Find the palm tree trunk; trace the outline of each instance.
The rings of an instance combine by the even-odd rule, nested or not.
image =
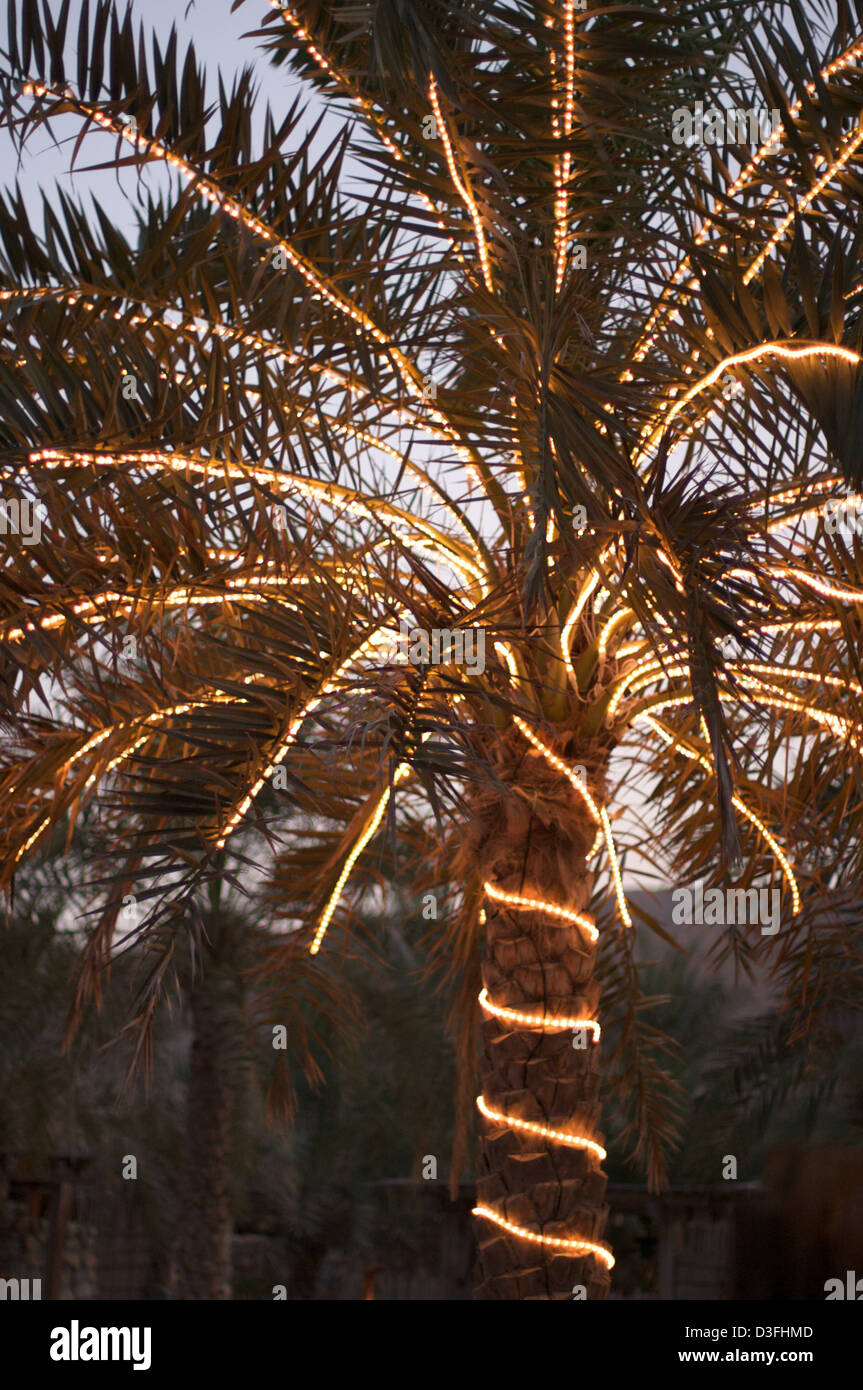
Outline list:
[[[218,949],[205,955],[203,968],[190,993],[193,1027],[188,1094],[186,1156],[181,1191],[183,1195],[180,1232],[176,1253],[177,1294],[181,1298],[191,1300],[227,1300],[231,1298],[231,1134],[235,1097],[235,1062],[241,1025],[242,998],[239,976],[217,933],[211,933]]]
[[[479,1299],[531,1299],[605,1298],[610,1282],[605,1260],[571,1246],[555,1247],[549,1239],[601,1242],[607,1211],[603,1204],[606,1182],[597,1152],[565,1143],[562,1138],[582,1136],[600,1144],[598,1048],[592,1030],[548,1029],[548,1018],[595,1019],[599,993],[594,978],[595,949],[586,930],[536,908],[500,903],[487,893],[483,979],[488,1004],[528,1015],[528,1023],[484,1013],[481,1069],[483,1105],[501,1118],[483,1118],[477,1206],[520,1229],[520,1234],[503,1229],[491,1215],[477,1215]],[[480,858],[484,878],[498,891],[585,914],[593,882],[585,860],[596,830],[583,801],[546,765],[522,759],[513,793],[483,807]],[[542,1134],[507,1123],[516,1119],[555,1133]]]

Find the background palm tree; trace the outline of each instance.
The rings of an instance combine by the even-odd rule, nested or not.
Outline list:
[[[223,1299],[232,1297],[231,1247],[238,1193],[267,1119],[283,1149],[295,1108],[298,1085],[306,1098],[321,1089],[323,1066],[355,1044],[355,1026],[359,1016],[351,982],[327,972],[296,969],[274,986],[267,961],[278,945],[246,901],[227,891],[227,876],[212,880],[189,933],[177,943],[173,990],[156,1034],[139,1024],[150,1002],[151,953],[134,942],[112,955],[110,972],[94,1003],[70,992],[94,894],[89,878],[94,863],[88,847],[97,832],[85,810],[70,843],[56,842],[19,888],[0,952],[5,986],[0,1006],[3,1065],[0,1069],[0,1116],[6,1153],[84,1155],[95,1164],[92,1180],[109,1192],[130,1154],[152,1251],[166,1268],[171,1295],[187,1299]],[[138,1076],[143,1046],[148,1064],[145,1076]],[[374,961],[366,960],[366,974],[375,981]]]
[[[302,999],[297,977],[273,979],[265,964],[272,937],[255,931],[253,912],[244,918],[230,897],[212,904],[194,954],[181,942],[178,997],[153,1020],[151,1087],[128,1072],[136,1035],[127,1025],[138,1000],[147,951],[127,951],[114,961],[101,1010],[85,1009],[73,1044],[63,1049],[63,1023],[80,943],[70,924],[69,899],[81,899],[81,853],[86,841],[86,815],[69,857],[43,859],[19,886],[14,913],[0,940],[0,1175],[20,1174],[22,1157],[43,1172],[48,1155],[87,1161],[75,1214],[97,1225],[98,1297],[117,1296],[113,1263],[119,1211],[136,1218],[161,1289],[171,1296],[273,1298],[274,1283],[285,1285],[291,1298],[315,1297],[317,1273],[326,1257],[335,1258],[341,1296],[360,1297],[363,1268],[420,1259],[423,1232],[385,1224],[383,1179],[427,1176],[429,1156],[443,1167],[451,1139],[452,1054],[443,1041],[444,1004],[422,982],[424,923],[403,911],[375,932],[375,945],[355,952],[339,985],[339,1009],[328,1009],[320,987]],[[274,1126],[272,1109],[293,1081],[289,1124]],[[287,1046],[274,1046],[274,1019],[288,1020]],[[244,1257],[243,1234],[253,1233],[252,1261]],[[128,1179],[128,1156],[137,1159],[135,1182]],[[261,1233],[267,1233],[266,1258],[260,1258]],[[0,1235],[6,1235],[5,1212],[0,1211]],[[273,1068],[283,1074],[274,1092]]]
[[[635,1151],[658,1182],[676,1119],[661,1031],[645,1026],[612,816],[644,788],[654,839],[679,880],[739,874],[742,887],[782,883],[782,932],[733,923],[722,940],[744,968],[769,964],[797,1027],[813,1030],[838,998],[859,1000],[860,962],[854,915],[825,897],[839,870],[856,894],[860,823],[828,842],[858,775],[860,544],[821,518],[859,477],[858,151],[863,143],[858,39],[845,8],[803,16],[795,5],[580,9],[571,1],[281,5],[261,31],[268,48],[319,89],[345,126],[319,159],[295,103],[284,118],[254,115],[254,82],[246,71],[210,104],[192,51],[146,43],[110,2],[79,10],[73,66],[69,4],[49,22],[30,1],[10,7],[5,119],[20,141],[60,117],[113,144],[115,163],[154,177],[136,243],[63,197],[32,232],[20,195],[3,202],[2,462],[11,499],[43,501],[42,537],[11,535],[1,594],[10,741],[4,751],[3,872],[6,883],[59,819],[109,785],[114,893],[87,947],[85,984],[108,956],[123,894],[152,903],[140,931],[161,954],[150,984],[154,1000],[201,884],[222,873],[221,851],[242,826],[248,835],[243,873],[267,872],[270,903],[294,924],[273,969],[318,955],[352,869],[361,885],[376,876],[369,843],[384,821],[400,835],[455,982],[464,1116],[481,1019],[480,1297],[601,1297],[609,1286],[598,1111],[599,983],[619,1040],[610,1066]],[[779,110],[782,125],[759,147],[675,144],[673,112],[696,101]],[[418,632],[481,630],[485,655],[452,665],[418,639],[395,644],[401,619]]]

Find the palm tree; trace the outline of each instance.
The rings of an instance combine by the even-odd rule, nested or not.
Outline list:
[[[14,911],[0,940],[0,1122],[7,1156],[60,1154],[90,1160],[87,1180],[105,1234],[104,1198],[113,1192],[120,1173],[136,1178],[136,1211],[143,1219],[153,1263],[165,1267],[171,1292],[188,1300],[232,1297],[231,1245],[236,1214],[248,1206],[252,1187],[264,1183],[258,1202],[295,1220],[299,1236],[321,1234],[341,1192],[326,1168],[341,1176],[369,1136],[356,1137],[350,1159],[326,1143],[335,1127],[314,1136],[317,1151],[307,1158],[294,1131],[288,1136],[273,1125],[273,1102],[291,1111],[300,1070],[306,1074],[297,1108],[313,1111],[325,1064],[332,1067],[357,1050],[350,982],[338,981],[338,1010],[317,969],[313,988],[304,990],[300,971],[274,982],[265,960],[277,943],[216,879],[197,933],[181,944],[176,974],[184,1008],[161,1011],[152,1041],[153,1062],[145,1095],[121,1043],[139,1036],[129,1022],[139,998],[148,952],[123,952],[113,963],[101,1010],[87,1009],[75,1030],[74,1046],[64,1046],[64,1019],[80,941],[69,920],[70,900],[80,899],[88,826],[86,813],[79,821],[71,852],[33,866],[15,897]],[[381,1074],[370,1067],[358,1088],[366,1113],[380,1102]],[[293,1209],[300,1171],[307,1172],[313,1198],[299,1214]],[[383,992],[379,973],[366,959],[362,982],[377,1003]],[[274,1051],[272,1018],[279,1018],[286,1035]],[[266,1147],[268,1163],[252,1175],[257,1151]],[[266,996],[252,983],[256,966],[265,980]],[[403,1020],[391,1005],[390,1025],[397,1033]],[[270,1088],[267,1117],[264,1096],[275,1068],[279,1084]],[[411,1029],[400,1028],[399,1044],[412,1043]],[[414,1031],[420,1044],[420,1019],[409,1018]],[[399,997],[395,981],[388,982],[394,1003]],[[138,1161],[134,1174],[126,1168],[130,1155]]]
[[[191,958],[177,973],[187,996],[191,1027],[183,1154],[177,1177],[181,1218],[172,1255],[171,1293],[186,1300],[223,1300],[232,1297],[231,1241],[233,1237],[238,1130],[242,1128],[243,1102],[252,1078],[253,1040],[256,1033],[271,1057],[270,1119],[289,1120],[295,1106],[290,1066],[303,1071],[313,1089],[322,1081],[321,1060],[349,1039],[346,1025],[357,1017],[348,982],[335,983],[295,968],[277,993],[278,1007],[251,983],[255,977],[271,975],[267,962],[280,948],[251,912],[222,893],[224,885],[217,879],[210,883],[209,899],[197,932],[191,934]],[[337,1043],[329,1043],[320,1030],[327,1024]]]
[[[88,982],[109,954],[122,894],[147,898],[154,999],[195,892],[218,873],[221,850],[243,828],[246,872],[267,874],[272,904],[290,924],[281,965],[320,953],[352,872],[358,887],[378,881],[372,839],[385,822],[403,849],[454,980],[464,1102],[481,1030],[480,1298],[603,1297],[609,1283],[598,1093],[598,1003],[621,1027],[610,1075],[631,1119],[624,1137],[658,1183],[676,1115],[659,1033],[643,1020],[615,815],[654,815],[644,849],[686,881],[740,876],[739,895],[776,883],[784,896],[779,934],[733,918],[719,948],[773,969],[797,1026],[811,1028],[859,975],[852,913],[828,913],[826,887],[859,874],[858,832],[833,856],[844,791],[857,776],[861,554],[852,526],[860,464],[858,232],[862,39],[791,4],[586,8],[571,0],[280,4],[256,36],[322,99],[327,122],[307,128],[299,101],[281,119],[258,111],[248,70],[210,104],[192,47],[145,42],[110,0],[81,6],[72,66],[68,3],[55,22],[28,0],[10,6],[5,122],[21,143],[59,118],[142,180],[137,240],[59,194],[34,232],[19,192],[3,200],[2,462],[12,502],[43,502],[42,535],[11,535],[1,594],[7,693],[2,816],[4,882],[81,801],[110,786],[115,888],[87,950]],[[763,107],[775,128],[748,147]]]

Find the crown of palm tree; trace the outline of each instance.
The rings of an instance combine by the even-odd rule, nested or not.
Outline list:
[[[446,881],[447,870],[420,848],[437,832],[449,856],[477,789],[507,782],[499,751],[519,759],[532,795],[552,775],[591,827],[586,860],[602,865],[622,922],[606,969],[622,996],[636,980],[611,802],[643,778],[665,852],[693,876],[729,865],[749,883],[776,874],[792,917],[775,960],[795,998],[814,967],[809,944],[822,889],[859,851],[852,779],[859,747],[860,549],[852,530],[826,526],[840,501],[852,515],[861,471],[858,245],[863,40],[778,5],[760,23],[735,4],[719,25],[709,7],[580,9],[573,1],[277,5],[258,36],[344,118],[334,139],[295,102],[284,119],[258,114],[249,71],[209,104],[193,51],[147,44],[107,0],[81,10],[76,73],[66,72],[68,2],[56,23],[41,22],[34,3],[11,7],[5,123],[20,141],[56,120],[74,123],[77,143],[114,138],[110,165],[152,178],[134,246],[97,205],[91,217],[63,195],[43,204],[44,233],[33,232],[20,191],[0,205],[3,244],[2,453],[6,506],[43,503],[41,534],[9,534],[0,591],[6,694],[2,829],[4,882],[100,789],[115,815],[108,833],[121,884],[90,943],[92,961],[108,954],[123,891],[153,898],[152,930],[175,929],[192,894],[238,837],[248,871],[267,858],[271,901],[303,924],[290,943],[318,953],[352,874],[372,875],[371,842],[386,820],[400,827],[420,884]],[[517,893],[485,874],[460,860],[446,950],[464,968],[487,909],[543,913],[595,941],[595,917],[533,882]],[[723,110],[778,109],[782,121],[758,148],[674,145],[672,111],[702,99]],[[593,1016],[507,1007],[482,990],[485,1015],[539,1030],[599,1028]],[[835,997],[849,929],[841,915],[820,965],[823,1002]],[[485,642],[483,661],[446,662],[447,641],[466,631]],[[663,1107],[646,1083],[635,1103],[644,1124]],[[602,1152],[593,1139],[539,1127],[546,1137]],[[611,753],[627,759],[624,785],[610,791]],[[532,1234],[487,1208],[485,1215],[528,1240]],[[535,1238],[605,1252],[583,1238]],[[417,633],[439,646],[411,656]]]

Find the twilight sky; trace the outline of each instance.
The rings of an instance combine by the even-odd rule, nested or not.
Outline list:
[[[180,55],[191,37],[199,63],[207,71],[207,90],[213,98],[218,92],[216,69],[221,68],[229,89],[233,75],[249,63],[254,69],[256,81],[278,117],[293,99],[300,84],[283,69],[275,69],[264,57],[253,39],[241,39],[244,33],[258,28],[270,9],[265,0],[249,0],[231,15],[231,0],[132,0],[131,7],[137,25],[143,24],[148,58],[152,52],[150,34],[157,33],[163,50],[172,25],[177,25]],[[7,186],[18,181],[28,198],[37,226],[42,229],[37,199],[40,188],[48,192],[56,184],[88,205],[90,194],[95,195],[119,226],[128,231],[135,223],[130,199],[135,198],[136,176],[126,171],[120,178],[108,171],[88,171],[87,166],[110,160],[116,146],[110,135],[93,132],[79,152],[75,171],[70,173],[70,163],[79,126],[73,118],[53,121],[52,125],[59,147],[43,129],[31,136],[28,157],[19,168],[10,137],[0,130],[0,184]],[[75,48],[73,39],[80,7],[75,5],[69,26],[69,53],[74,57]],[[5,47],[6,21],[5,8],[0,21],[0,48]],[[159,170],[149,169],[145,178],[151,187],[159,176]],[[308,104],[315,110],[313,93]]]

